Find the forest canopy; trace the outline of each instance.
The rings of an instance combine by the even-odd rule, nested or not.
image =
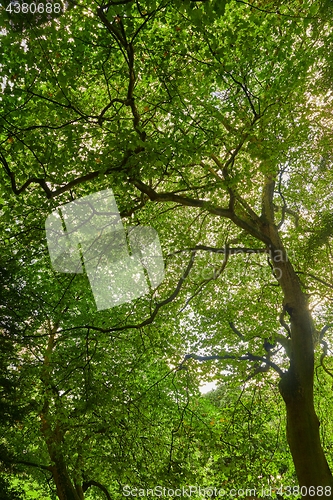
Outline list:
[[[192,498],[211,497],[213,488],[224,491],[227,498],[333,498],[332,357],[333,298],[332,237],[333,233],[332,160],[333,7],[330,0],[253,0],[152,0],[16,2],[2,0],[0,42],[0,245],[0,349],[0,498],[16,500],[27,498],[71,500],[116,499],[159,486],[171,491],[196,485]],[[129,258],[119,265],[128,301],[107,302],[115,288],[101,263],[121,262],[119,247]],[[69,225],[74,212],[79,219],[88,205],[92,211],[88,221],[103,220],[94,226],[99,250],[81,226]],[[70,272],[52,254],[77,262]],[[100,304],[95,293],[102,279],[106,281]],[[93,284],[89,258],[100,268]],[[159,256],[147,254],[149,244]],[[48,228],[54,236],[51,249]]]

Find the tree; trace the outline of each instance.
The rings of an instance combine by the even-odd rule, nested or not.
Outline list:
[[[209,424],[216,442],[220,441],[220,449],[216,452],[216,446],[210,448],[211,452],[207,464],[207,485],[218,484],[222,473],[225,480],[223,484],[225,489],[231,486],[238,489],[255,489],[261,493],[262,489],[274,492],[278,491],[281,484],[297,487],[297,482],[284,433],[284,425],[285,413],[282,407],[283,403],[277,390],[270,379],[253,384],[253,380],[244,387],[235,388],[233,378],[229,377],[229,381],[206,395],[205,397],[213,406],[214,410],[207,408],[211,417]],[[259,477],[260,482],[256,482]]]
[[[173,363],[191,371],[193,359],[204,362],[218,361],[235,372],[236,366],[256,378],[272,369],[286,408],[288,442],[300,486],[306,487],[305,499],[331,495],[333,480],[322,446],[313,393],[315,361],[324,367],[330,344],[329,329],[332,320],[330,247],[331,223],[330,117],[331,97],[326,94],[331,78],[327,68],[333,51],[328,3],[294,1],[282,6],[279,2],[203,1],[124,1],[99,4],[80,2],[51,23],[24,28],[21,33],[7,29],[2,49],[3,104],[0,160],[2,164],[3,230],[10,229],[7,251],[22,254],[25,240],[36,247],[36,257],[39,268],[39,286],[49,294],[48,279],[58,283],[59,301],[52,304],[51,327],[46,334],[43,383],[46,391],[53,391],[48,378],[48,356],[55,333],[68,328],[66,321],[107,336],[119,330],[119,321],[124,331],[152,331]],[[41,246],[41,221],[60,204],[112,186],[123,218],[131,223],[153,225],[158,231],[166,259],[166,279],[150,298],[135,303],[129,320],[130,306],[126,304],[113,313],[90,318],[91,298],[79,279],[62,281],[49,267],[45,243]],[[74,493],[59,493],[59,498],[76,498]],[[67,285],[71,299],[67,305],[65,298]],[[11,242],[15,232],[23,240]]]

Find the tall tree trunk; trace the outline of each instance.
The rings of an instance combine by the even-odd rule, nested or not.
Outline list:
[[[59,422],[52,422],[49,413],[49,409],[50,403],[55,396],[56,406],[58,403],[58,395],[54,386],[52,380],[52,366],[50,362],[55,344],[55,336],[59,325],[58,321],[53,327],[48,320],[49,339],[44,357],[43,367],[41,377],[45,389],[43,410],[40,415],[41,423],[41,432],[45,440],[48,450],[50,458],[54,465],[51,468],[59,500],[83,500],[83,490],[81,495],[80,490],[75,488],[73,483],[68,473],[65,459],[62,452],[62,446],[64,435],[63,431]]]
[[[269,233],[273,246],[271,252],[277,276],[283,292],[285,312],[289,314],[291,329],[291,340],[290,365],[288,371],[282,376],[279,386],[280,392],[286,404],[287,416],[287,438],[294,463],[296,472],[300,486],[305,486],[308,492],[305,498],[333,498],[333,478],[321,445],[319,426],[319,421],[314,408],[313,386],[314,378],[314,345],[315,331],[311,314],[308,307],[307,298],[302,290],[300,281],[288,258],[278,234],[276,226],[270,226]],[[322,491],[319,487],[329,487]]]
[[[46,442],[50,458],[54,465],[51,468],[53,479],[55,483],[57,493],[59,500],[83,500],[83,490],[81,493],[80,489],[75,487],[69,475],[64,457],[63,456],[61,448],[62,444],[62,434],[60,431],[58,426],[53,430],[45,418],[42,418],[42,423],[41,430]]]
[[[82,500],[83,496],[78,493],[74,487],[69,477],[67,469],[64,463],[63,463],[58,459],[56,463],[52,468],[52,472],[54,483],[55,481],[56,489],[59,500]]]
[[[294,370],[291,367],[288,372],[283,378],[280,383],[280,392],[286,404],[287,414],[287,439],[293,459],[300,486],[305,486],[308,488],[311,486],[331,486],[332,490],[330,495],[319,494],[320,490],[317,491],[318,495],[309,495],[305,498],[333,498],[333,480],[321,445],[319,431],[319,422],[315,412],[312,398],[307,396],[307,388],[302,386]]]

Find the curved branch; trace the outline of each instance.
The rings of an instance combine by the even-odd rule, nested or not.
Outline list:
[[[166,305],[174,300],[178,295],[182,287],[184,282],[188,276],[193,266],[196,253],[192,252],[191,258],[188,264],[186,269],[183,274],[179,280],[177,285],[173,293],[169,297],[162,301],[157,303],[153,312],[150,317],[138,324],[133,324],[117,327],[105,329],[103,328],[90,325],[86,325],[75,327],[68,328],[64,329],[58,331],[59,334],[63,332],[83,328],[101,332],[104,333],[116,332],[123,331],[129,329],[139,329],[147,325],[151,324],[154,320],[158,313],[160,308]]]
[[[100,19],[109,32],[116,41],[121,49],[126,48],[126,41],[119,30],[108,20],[103,10],[104,9],[108,7],[104,6],[103,7],[99,7],[97,10],[97,14]],[[122,50],[122,51],[124,55],[124,51]]]
[[[19,189],[17,186],[15,178],[15,174],[10,170],[9,165],[7,161],[2,152],[0,152],[0,160],[11,182],[11,186],[13,191],[16,195],[19,195],[28,188],[30,184],[35,183],[39,184],[45,192],[47,196],[47,198],[51,198],[51,191],[44,179],[33,177],[29,178]]]
[[[30,466],[32,467],[41,469],[46,470],[49,472],[52,472],[52,466],[47,466],[40,464],[35,463],[30,461],[24,460],[13,460],[9,463],[16,465],[14,464],[18,464]]]
[[[106,4],[101,6],[100,9],[107,9],[112,6],[120,5],[124,5],[132,2],[134,0],[120,0],[116,1],[110,1],[110,2]]]
[[[254,248],[238,247],[230,248],[226,249],[226,247],[220,248],[203,245],[197,245],[194,247],[187,248],[180,250],[176,251],[171,254],[167,254],[170,256],[176,255],[184,252],[191,251],[200,251],[198,250],[208,251],[213,253],[224,254],[228,251],[228,255],[247,254],[265,254],[269,251],[265,248]]]
[[[90,481],[84,482],[82,486],[83,493],[84,492],[89,488],[92,486],[94,486],[98,487],[101,491],[103,491],[105,495],[108,500],[112,500],[112,499],[106,487],[97,481],[91,480]]]
[[[321,342],[326,332],[329,328],[333,327],[333,324],[327,324],[329,325],[325,325],[322,329],[319,334],[319,338]]]
[[[196,207],[205,209],[209,212],[215,215],[219,215],[223,217],[230,218],[234,214],[228,209],[217,207],[211,207],[208,202],[203,200],[190,198],[191,197],[183,197],[175,194],[171,192],[158,193],[152,188],[141,181],[134,179],[129,179],[140,191],[144,193],[148,196],[150,200],[154,201],[167,202],[169,201],[179,203],[182,205]]]
[[[127,99],[114,98],[104,107],[100,114],[98,118],[98,124],[101,125],[103,121],[103,117],[105,113],[109,110],[114,103],[118,103],[128,106],[130,105],[130,101]]]
[[[323,351],[320,357],[320,364],[326,373],[333,378],[333,373],[328,369],[324,363],[324,360],[327,355],[327,353],[328,347],[327,342],[322,340],[321,343],[323,347]],[[326,328],[328,328],[333,325],[330,325]]]
[[[296,274],[300,274],[307,275],[311,277],[320,283],[324,285],[329,288],[333,289],[333,285],[327,282],[320,278],[319,278],[315,275],[314,274],[301,271],[295,271]]]
[[[194,359],[200,362],[208,361],[213,360],[227,360],[229,359],[243,361],[258,361],[262,362],[271,367],[282,377],[284,373],[278,365],[271,361],[267,358],[251,354],[250,352],[245,355],[241,356],[229,355],[231,354],[220,355],[202,356],[194,354],[189,354],[185,355],[184,359],[180,365],[181,368],[184,362],[189,359]]]
[[[231,73],[232,72],[227,72],[231,78],[236,84],[240,86],[244,93],[246,98],[248,101],[252,112],[254,116],[254,120],[257,121],[260,117],[259,113],[256,111],[253,103],[250,97],[250,93],[254,98],[255,96],[250,92],[245,83],[244,84],[236,79]]]
[[[221,266],[218,270],[214,269],[214,271],[213,276],[207,279],[203,280],[203,282],[199,285],[197,289],[187,300],[185,304],[181,309],[180,312],[183,312],[184,310],[193,298],[195,298],[208,283],[219,278],[219,276],[223,273],[228,261],[229,255],[230,255],[228,251],[228,245],[227,243],[225,247],[224,258]]]
[[[204,200],[187,197],[182,197],[171,192],[157,193],[154,189],[137,179],[130,179],[130,182],[138,188],[142,192],[148,196],[150,200],[161,202],[170,202],[180,203],[181,205],[201,208],[212,214],[230,219],[239,227],[243,229],[260,241],[261,241],[267,245],[271,245],[271,241],[269,237],[264,234],[253,224],[249,221],[242,219],[235,214],[233,210],[219,207],[212,206],[212,204]]]
[[[242,340],[246,339],[245,338],[244,334],[243,334],[235,327],[234,323],[230,321],[229,324],[230,327],[235,334]]]
[[[12,191],[17,195],[19,195],[27,189],[32,184],[39,184],[46,194],[48,199],[52,199],[70,190],[74,187],[85,182],[96,178],[101,175],[108,175],[114,172],[122,171],[130,157],[135,153],[143,152],[143,148],[141,146],[133,150],[127,150],[124,154],[123,159],[117,167],[110,167],[103,171],[98,170],[90,172],[69,182],[63,186],[53,191],[49,187],[46,180],[42,178],[31,177],[20,187],[17,186],[15,175],[10,169],[8,162],[0,150],[0,161],[3,165],[5,171],[11,182]]]

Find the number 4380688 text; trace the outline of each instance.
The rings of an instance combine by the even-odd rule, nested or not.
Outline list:
[[[24,3],[20,4],[18,1],[14,3],[10,3],[6,9],[10,14],[14,13],[15,15],[20,13],[25,14],[31,13],[32,14],[38,13],[43,14],[41,13],[46,13],[50,14],[55,13],[57,14],[61,12],[61,3],[45,3],[47,4],[41,3]]]

